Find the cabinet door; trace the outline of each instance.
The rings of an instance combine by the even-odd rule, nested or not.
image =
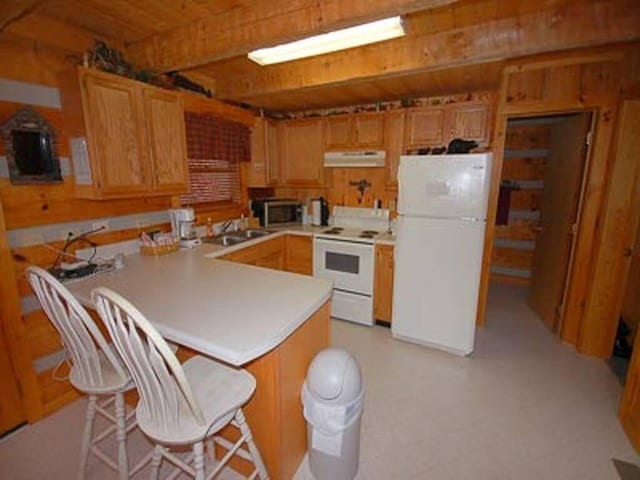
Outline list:
[[[385,120],[385,116],[383,112],[378,112],[374,113],[368,113],[358,114],[353,116],[353,125],[354,139],[353,146],[360,148],[384,148]]]
[[[83,76],[81,84],[88,141],[95,186],[103,196],[125,196],[146,193],[151,185],[149,177],[145,132],[140,126],[140,106],[138,101],[137,86],[132,82],[88,74]]]
[[[399,161],[399,157],[404,153],[403,142],[405,119],[405,112],[402,110],[396,110],[387,113],[385,128],[386,132],[385,137],[386,157],[385,161],[386,177],[386,182],[389,187],[397,187],[397,177]]]
[[[280,123],[278,127],[281,166],[281,180],[285,185],[300,186],[323,186],[323,140],[321,119],[302,119],[289,121]]]
[[[328,116],[324,121],[325,125],[325,148],[328,150],[340,150],[350,148],[352,145],[352,134],[353,124],[351,115]]]
[[[267,120],[265,123],[266,155],[267,185],[272,185],[281,183],[280,174],[281,169],[280,166],[281,164],[278,141],[278,130],[277,123],[271,120]]]
[[[308,236],[294,235],[287,235],[286,240],[286,269],[290,272],[308,275],[312,275],[313,271],[312,258],[312,237]]]
[[[405,147],[408,149],[414,149],[426,147],[443,146],[443,132],[444,112],[444,108],[422,108],[420,109],[411,110],[407,113],[406,122],[407,120],[406,128]]]
[[[463,104],[451,106],[447,108],[447,114],[445,130],[445,144],[455,138],[460,138],[466,140],[474,140],[481,144],[486,144],[488,140],[488,122],[489,112],[488,105],[483,103],[479,104]]]
[[[188,188],[188,174],[186,140],[184,117],[184,110],[182,99],[174,93],[161,91],[156,89],[142,88],[142,95],[145,115],[144,119],[147,132],[153,189],[155,193],[177,194],[186,192]]]
[[[392,315],[393,284],[394,264],[394,247],[390,245],[377,245],[375,255],[376,255],[374,293],[374,318],[384,322],[391,323]]]

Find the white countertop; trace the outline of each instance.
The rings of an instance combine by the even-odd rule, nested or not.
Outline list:
[[[68,284],[68,288],[84,305],[92,307],[90,291],[99,286],[107,287],[119,293],[132,302],[154,325],[164,337],[171,341],[236,366],[245,364],[276,347],[311,316],[331,295],[332,283],[328,280],[209,258],[206,256],[217,256],[258,243],[260,239],[225,248],[208,244],[158,257],[146,257],[138,254],[126,256],[126,268]]]

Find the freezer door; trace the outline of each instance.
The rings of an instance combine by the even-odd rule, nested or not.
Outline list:
[[[411,218],[400,216],[398,220],[395,254],[394,286],[392,328],[394,337],[437,348],[461,355],[468,355],[473,351],[477,305],[485,225],[483,221],[461,221],[441,219]]]
[[[401,156],[398,175],[399,183],[399,192],[398,209],[399,213],[410,216],[425,216],[439,218],[471,218],[486,219],[486,215],[490,182],[491,154],[465,154],[467,155],[413,156]]]

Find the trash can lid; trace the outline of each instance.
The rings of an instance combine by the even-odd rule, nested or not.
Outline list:
[[[329,348],[318,353],[311,363],[307,374],[307,386],[310,392],[315,396],[328,401],[347,402],[356,399],[362,390],[362,379],[360,369],[355,359],[347,350],[339,348]]]

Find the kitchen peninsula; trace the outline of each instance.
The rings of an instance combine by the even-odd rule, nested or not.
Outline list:
[[[92,307],[90,293],[93,288],[104,286],[122,294],[141,310],[166,339],[196,352],[248,370],[256,377],[258,387],[253,397],[244,409],[272,480],[292,478],[306,450],[306,427],[302,414],[300,392],[308,365],[315,354],[329,345],[329,312],[332,282],[315,278],[205,257],[220,250],[213,245],[203,245],[191,250],[182,250],[162,257],[127,256],[125,268],[70,284],[69,288],[84,305]],[[242,470],[241,460],[233,467]]]

